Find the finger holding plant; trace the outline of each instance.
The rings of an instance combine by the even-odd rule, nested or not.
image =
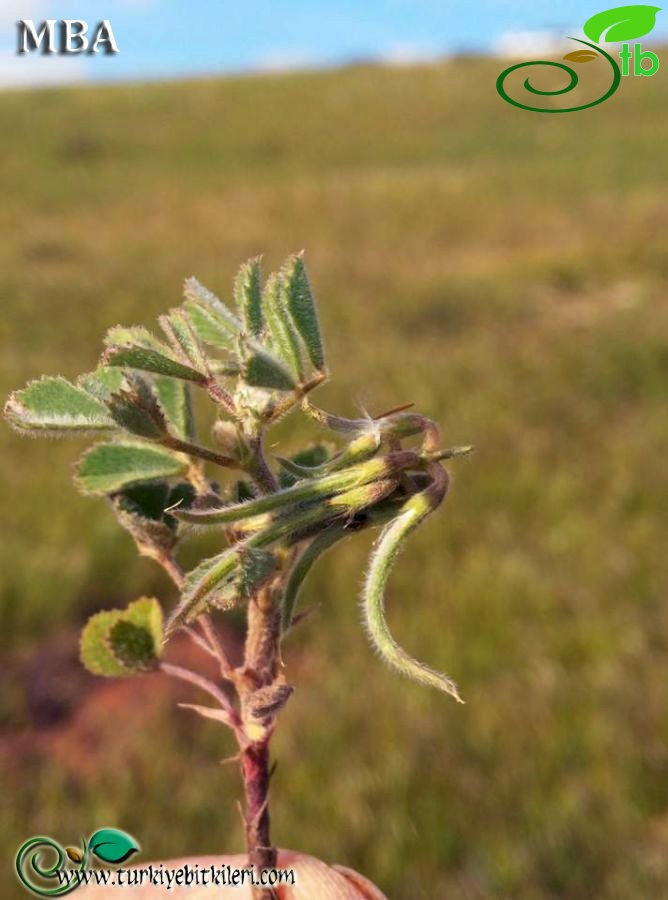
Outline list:
[[[324,349],[314,301],[302,255],[296,255],[263,283],[259,258],[244,263],[235,281],[233,310],[192,278],[186,281],[184,303],[158,319],[161,337],[142,327],[112,327],[98,368],[72,383],[60,377],[43,377],[10,396],[4,415],[19,432],[35,436],[95,435],[102,438],[80,458],[74,479],[82,493],[105,496],[120,525],[130,533],[140,554],[153,558],[168,572],[178,592],[178,600],[166,615],[157,599],[142,597],[123,609],[96,613],[83,628],[80,657],[89,670],[103,676],[131,676],[158,670],[191,684],[209,697],[209,705],[185,704],[187,709],[230,727],[237,742],[245,792],[246,839],[250,862],[260,869],[275,867],[277,855],[269,836],[269,744],[278,714],[292,692],[281,665],[281,642],[299,619],[296,603],[305,580],[319,557],[341,540],[369,527],[383,526],[370,562],[362,598],[364,624],[380,657],[404,675],[460,698],[453,680],[407,655],[391,635],[384,614],[385,589],[393,562],[405,538],[443,502],[449,481],[442,461],[468,452],[471,447],[440,448],[437,425],[404,406],[374,418],[346,419],[313,406],[310,395],[327,377]],[[341,445],[332,453],[322,443],[270,461],[264,447],[268,430],[290,412],[308,416]],[[244,663],[236,668],[229,664],[211,615],[241,604],[248,610]],[[181,631],[219,663],[219,682],[165,660],[170,639]],[[220,534],[221,550],[184,574],[176,558],[181,544],[201,528]],[[192,399],[199,389],[216,407],[211,443],[202,442],[196,427]],[[406,438],[419,446],[404,447]],[[257,898],[273,896],[260,890]]]

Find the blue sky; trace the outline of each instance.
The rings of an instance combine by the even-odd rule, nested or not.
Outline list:
[[[521,33],[551,31],[561,34],[578,33],[587,17],[607,7],[599,0],[583,3],[536,0],[484,0],[478,3],[459,0],[287,0],[231,2],[227,0],[13,0],[0,0],[0,85],[182,77],[200,74],[336,65],[352,59],[377,59],[399,64],[464,50],[493,51]],[[103,18],[110,19],[121,52],[117,56],[71,57],[15,56],[16,21],[21,18],[84,18],[90,23]],[[667,34],[660,13],[655,34]]]

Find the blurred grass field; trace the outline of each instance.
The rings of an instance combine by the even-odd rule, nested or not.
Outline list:
[[[668,896],[668,639],[667,564],[668,204],[668,88],[663,77],[627,79],[611,101],[581,114],[544,117],[502,104],[493,88],[500,62],[466,59],[427,67],[388,69],[359,66],[337,72],[2,94],[0,279],[3,395],[40,373],[73,375],[93,367],[107,326],[150,323],[178,299],[183,278],[192,274],[224,296],[239,262],[261,251],[269,269],[303,246],[319,301],[333,378],[316,400],[331,411],[353,415],[360,404],[373,413],[409,401],[442,424],[447,443],[475,443],[477,454],[454,465],[454,485],[444,507],[411,541],[392,579],[389,602],[393,631],[415,654],[455,676],[468,704],[463,707],[396,678],[373,657],[359,623],[357,595],[371,539],[361,536],[328,555],[310,581],[305,600],[320,604],[286,646],[287,676],[297,687],[275,738],[274,833],[276,842],[363,870],[394,900],[637,900]],[[122,826],[140,839],[146,858],[238,850],[242,843],[235,768],[218,764],[233,749],[227,735],[173,707],[157,677],[113,690],[48,664],[49,655],[71,661],[74,631],[90,612],[151,591],[171,602],[170,586],[113,523],[103,502],[78,497],[69,479],[83,442],[26,441],[2,427],[2,689],[0,747],[8,780],[2,812],[3,855],[9,864],[19,843],[32,834],[49,833],[66,844],[102,825]],[[40,716],[40,694],[50,694],[53,712]],[[276,433],[285,448],[290,423]]]

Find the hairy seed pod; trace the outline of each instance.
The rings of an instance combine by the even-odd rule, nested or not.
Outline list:
[[[384,612],[384,594],[390,572],[403,540],[443,501],[448,485],[448,476],[444,469],[435,464],[430,464],[430,471],[434,479],[431,485],[405,502],[397,517],[383,530],[371,560],[364,588],[362,602],[364,621],[369,637],[383,660],[403,675],[424,685],[434,687],[451,695],[458,701],[462,702],[457,686],[449,677],[414,659],[395,641],[389,629]]]

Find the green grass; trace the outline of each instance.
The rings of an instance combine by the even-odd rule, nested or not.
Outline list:
[[[447,443],[475,443],[477,455],[454,465],[454,485],[443,509],[411,541],[392,580],[389,603],[394,633],[416,654],[456,677],[468,705],[463,707],[398,679],[371,654],[358,621],[357,596],[369,543],[363,536],[332,552],[313,575],[308,594],[321,604],[286,647],[287,676],[299,688],[283,715],[275,743],[274,832],[277,842],[361,869],[395,900],[643,900],[668,893],[668,613],[666,586],[668,314],[666,81],[628,78],[612,100],[586,112],[561,116],[533,115],[501,103],[494,90],[498,62],[466,60],[423,68],[387,70],[358,66],[340,72],[0,95],[2,190],[0,276],[3,393],[42,373],[73,375],[94,365],[105,328],[118,322],[145,324],[179,299],[182,279],[192,274],[218,292],[227,292],[239,261],[262,251],[271,267],[304,246],[318,298],[334,377],[317,398],[329,410],[351,415],[361,403],[373,413],[409,401],[441,423]],[[238,779],[218,761],[233,749],[225,734],[161,703],[140,712],[112,711],[114,727],[92,715],[80,727],[71,765],[35,754],[21,759],[3,824],[7,855],[28,835],[47,832],[68,843],[102,825],[118,825],[136,834],[150,857],[239,849]],[[92,609],[126,602],[145,590],[171,599],[168,585],[113,524],[103,502],[77,497],[70,483],[71,466],[84,444],[22,440],[3,428],[1,638],[7,659],[26,658],[50,632],[80,623]],[[20,689],[13,685],[2,705],[7,733],[27,723]]]

